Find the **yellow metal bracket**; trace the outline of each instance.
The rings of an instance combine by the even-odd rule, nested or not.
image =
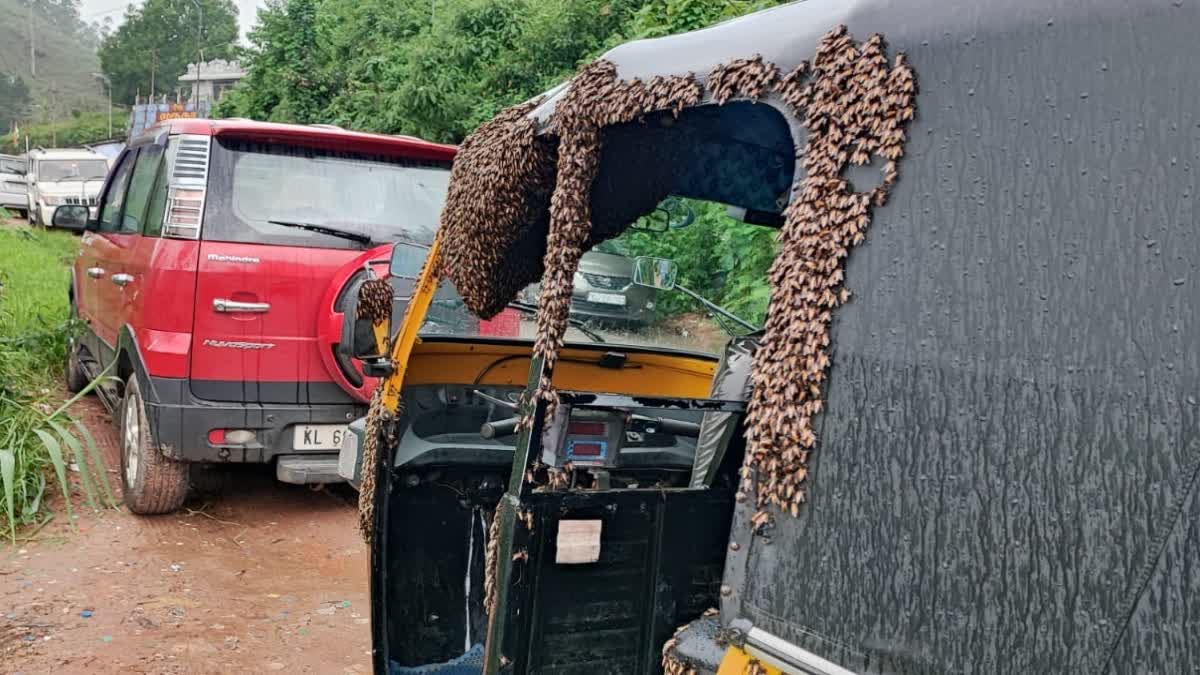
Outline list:
[[[414,346],[419,341],[418,332],[424,321],[440,279],[438,274],[440,247],[440,234],[433,242],[405,311],[400,329],[392,346],[390,357],[393,369],[390,375],[381,383],[383,387],[382,402],[386,409],[393,414],[398,410],[401,390],[407,368],[408,361]]]
[[[754,658],[748,653],[737,647],[731,647],[727,650],[716,675],[745,675],[752,672],[761,673],[765,675],[782,675],[782,671],[775,667]],[[752,663],[757,663],[758,670],[750,670]]]

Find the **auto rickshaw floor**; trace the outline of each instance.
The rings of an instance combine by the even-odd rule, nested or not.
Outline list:
[[[0,673],[227,673],[231,672],[370,673],[368,555],[356,528],[356,495],[350,489],[312,489],[275,482],[271,466],[223,473],[219,491],[194,497],[177,514],[138,518],[124,509],[93,512],[81,498],[72,499],[76,520],[71,528],[61,498],[51,505],[55,519],[14,548],[0,543]],[[88,396],[71,411],[87,425],[101,447],[119,500],[118,436],[99,400]],[[70,477],[78,485],[79,473]]]

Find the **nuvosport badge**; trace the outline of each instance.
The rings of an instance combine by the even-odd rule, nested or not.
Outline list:
[[[206,256],[209,261],[224,262],[251,263],[255,263],[256,264],[261,262],[260,258],[256,257],[218,254],[211,253]]]
[[[262,343],[205,339],[203,344],[215,348],[227,348],[249,350],[264,350],[273,348],[275,343]]]

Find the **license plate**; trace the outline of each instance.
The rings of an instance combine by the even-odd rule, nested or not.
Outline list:
[[[347,425],[297,425],[294,429],[294,435],[293,448],[299,450],[339,450],[344,436],[347,432]]]
[[[626,299],[623,294],[611,293],[589,292],[587,296],[587,301],[591,303],[621,306],[626,305]]]

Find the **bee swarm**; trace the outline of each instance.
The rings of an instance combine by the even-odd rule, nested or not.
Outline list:
[[[621,226],[593,226],[590,191],[598,169],[603,129],[663,111],[675,116],[710,97],[717,105],[775,94],[798,114],[808,133],[805,147],[796,153],[804,169],[779,234],[779,253],[770,270],[771,294],[764,335],[755,359],[746,425],[748,438],[741,495],[754,494],[758,512],[751,520],[756,531],[770,523],[770,506],[796,516],[803,501],[808,458],[817,441],[812,422],[823,409],[822,389],[830,362],[830,325],[834,310],[850,298],[843,285],[845,260],[853,247],[862,242],[874,207],[883,205],[898,177],[897,165],[904,151],[906,125],[913,119],[916,89],[914,72],[902,54],[889,61],[880,34],[858,44],[841,25],[822,38],[814,59],[785,74],[759,57],[735,60],[712,69],[703,85],[694,75],[623,81],[612,63],[600,60],[583,67],[557,105],[543,135],[529,116],[540,100],[508,108],[465,140],[454,166],[443,219],[443,271],[455,284],[469,309],[483,318],[497,314],[526,284],[543,279],[534,352],[552,369],[564,342],[574,275],[584,250],[621,232]],[[855,192],[844,173],[851,166],[868,166],[874,159],[882,162],[882,182],[866,192]],[[486,594],[489,613],[495,602],[494,574],[498,519],[493,519],[488,549]],[[536,463],[525,479],[561,488],[564,478]],[[550,380],[542,380],[533,395],[552,413],[558,399]],[[663,661],[668,673],[689,672],[683,667]]]
[[[771,294],[764,335],[754,361],[752,393],[746,420],[747,448],[743,470],[743,491],[757,494],[756,531],[770,520],[761,516],[770,504],[795,516],[803,502],[808,455],[816,443],[811,421],[823,410],[822,387],[830,361],[830,326],[833,310],[850,297],[843,287],[845,261],[851,248],[863,241],[873,206],[883,206],[897,178],[897,163],[904,151],[905,127],[914,115],[915,75],[902,54],[889,65],[882,36],[874,35],[859,46],[841,25],[823,38],[811,66],[803,63],[774,86],[802,119],[808,132],[807,145],[798,156],[806,172],[798,193],[784,212],[785,223],[779,235],[779,253],[769,271]],[[882,182],[869,192],[855,193],[843,173],[850,165],[867,166],[874,155],[884,160]]]

